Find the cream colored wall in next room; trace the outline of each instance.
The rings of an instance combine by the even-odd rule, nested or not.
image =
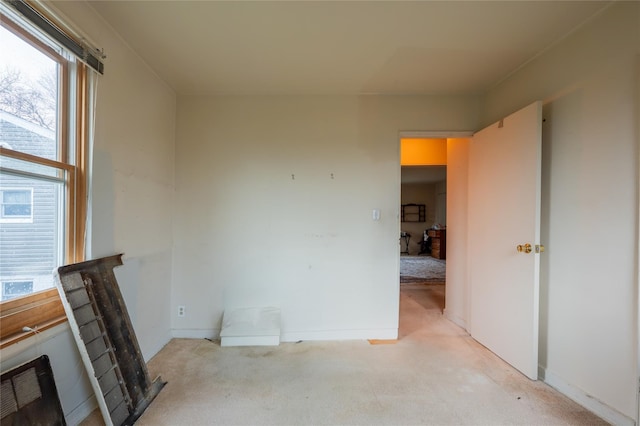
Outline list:
[[[437,193],[438,183],[405,183],[401,185],[401,204],[425,204],[425,222],[401,222],[401,230],[407,232],[411,235],[409,246],[409,250],[410,254],[414,255],[419,253],[424,230],[432,227],[436,222],[436,213],[438,208],[437,201]],[[405,250],[405,244],[401,241],[401,250]]]

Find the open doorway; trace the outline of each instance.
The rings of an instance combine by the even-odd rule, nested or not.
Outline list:
[[[439,287],[432,285],[428,293],[429,286],[406,282],[408,273],[402,267],[400,290],[400,336],[404,334],[402,323],[403,314],[412,307],[422,309],[419,314],[425,316],[442,315],[463,329],[467,328],[468,309],[467,296],[469,294],[467,262],[467,180],[469,132],[403,132],[400,136],[400,147],[407,147],[405,140],[426,140],[431,142],[414,142],[411,150],[401,149],[401,197],[409,195],[406,185],[402,191],[402,183],[406,183],[430,180],[443,183],[434,202],[433,220],[422,222],[417,235],[411,235],[409,242],[410,256],[412,252],[412,246],[423,239],[423,230],[432,228],[435,223],[442,225],[440,230],[444,230],[445,244],[444,263],[446,275]],[[440,178],[432,178],[413,176],[421,174],[432,173],[440,169]],[[403,230],[407,224],[402,222],[399,216],[399,231]],[[407,158],[407,152],[417,154],[417,158]],[[438,198],[443,205],[439,208],[434,206]],[[437,153],[436,158],[427,158],[427,155]],[[401,240],[399,252],[404,249],[404,244]],[[403,262],[404,255],[399,255],[399,261]],[[440,212],[436,222],[435,212]],[[437,308],[433,307],[435,297]],[[404,202],[411,203],[406,197]],[[428,296],[428,300],[421,299]]]
[[[425,307],[443,312],[446,280],[446,166],[403,166],[401,174],[401,234],[400,279],[401,291],[404,296],[409,296]]]
[[[401,192],[400,221],[400,287],[401,309],[423,309],[425,314],[432,313],[442,314],[445,307],[446,263],[447,183],[446,148],[447,139],[402,138],[401,143]]]

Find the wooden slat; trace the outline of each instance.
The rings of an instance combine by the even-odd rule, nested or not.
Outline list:
[[[57,161],[44,158],[40,157],[30,154],[12,150],[4,147],[0,147],[0,155],[32,163],[59,169],[69,171],[74,169],[74,165],[62,163]]]

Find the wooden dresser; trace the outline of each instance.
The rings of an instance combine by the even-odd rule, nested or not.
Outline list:
[[[434,258],[441,259],[446,259],[446,230],[428,230],[427,232],[432,241],[431,244],[431,253]]]

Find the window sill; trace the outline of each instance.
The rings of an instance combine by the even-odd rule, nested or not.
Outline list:
[[[66,315],[58,294],[57,289],[50,289],[22,298],[7,301],[0,304],[0,349],[4,348],[27,338],[33,335],[62,323],[66,321]],[[30,327],[32,330],[24,332],[23,327]]]
[[[22,331],[13,335],[7,337],[0,340],[0,350],[4,349],[14,344],[33,336],[33,335],[44,331],[66,322],[67,318],[65,314],[65,316],[57,317],[33,327],[34,331],[28,331],[26,332]]]

